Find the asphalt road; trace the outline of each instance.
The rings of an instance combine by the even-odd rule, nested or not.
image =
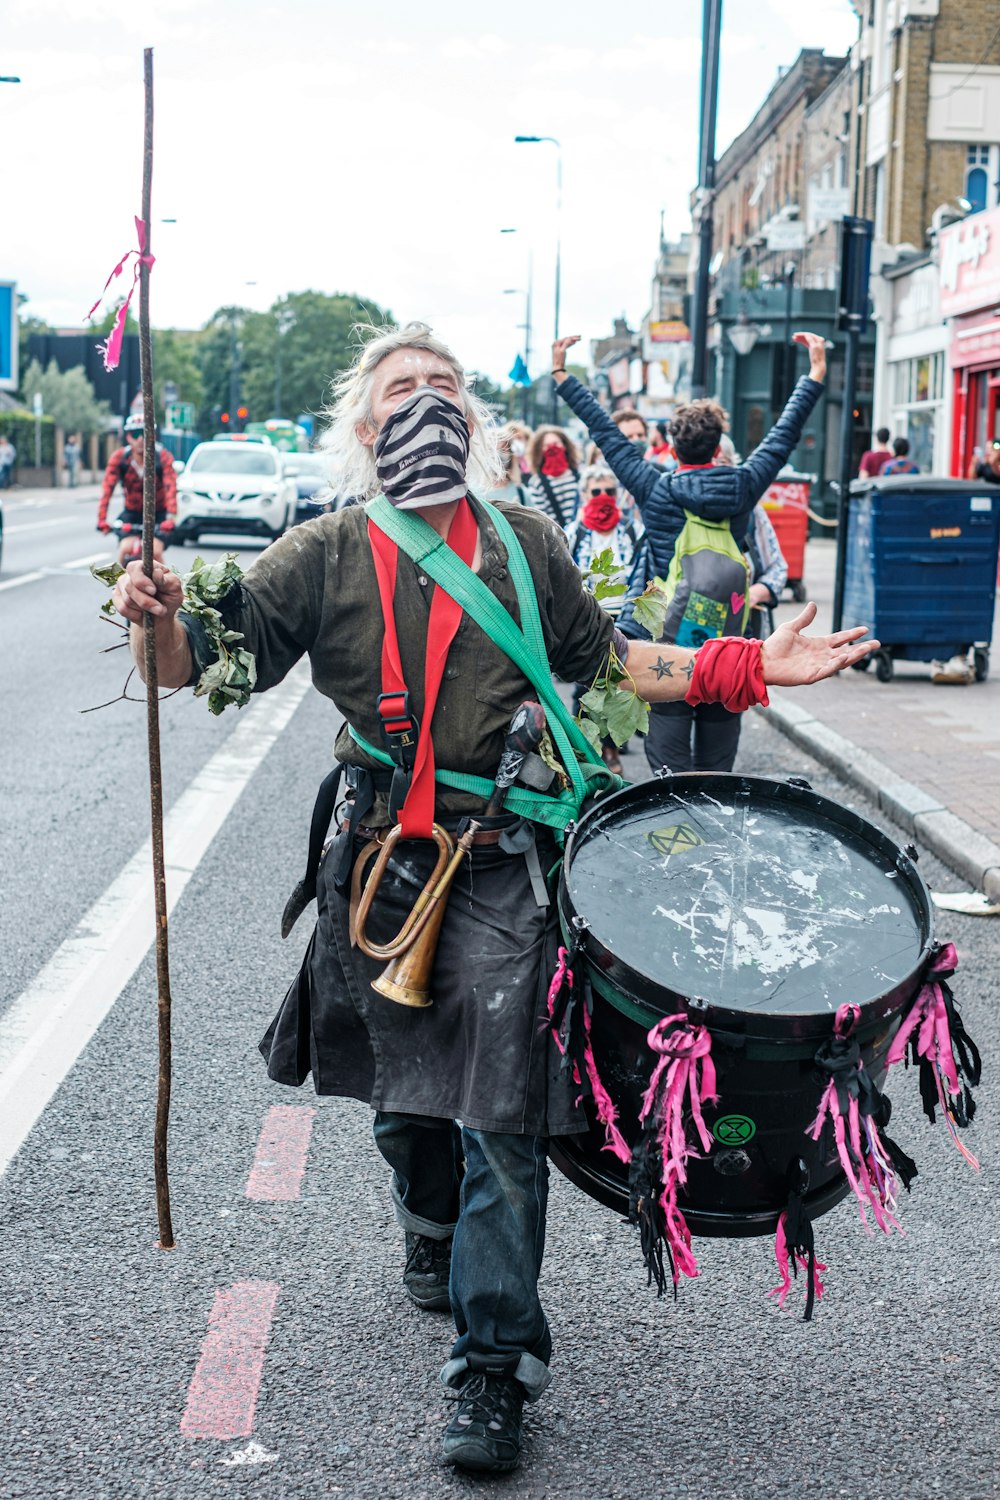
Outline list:
[[[403,1500],[468,1495],[646,1500],[662,1494],[709,1500],[778,1496],[974,1500],[998,1494],[998,1226],[993,1197],[1000,956],[996,922],[942,915],[938,933],[957,942],[962,964],[955,991],[986,1068],[972,1144],[984,1162],[977,1178],[921,1113],[912,1075],[894,1083],[894,1135],[919,1160],[920,1176],[903,1208],[906,1237],[869,1239],[846,1201],[816,1225],[828,1292],[811,1326],[766,1298],[776,1279],[770,1241],[698,1241],[703,1275],[683,1285],[677,1305],[646,1289],[632,1232],[554,1173],[543,1293],[556,1341],[551,1391],[527,1414],[525,1463],[510,1479],[477,1481],[440,1466],[436,1450],[447,1411],[435,1377],[450,1345],[448,1318],[418,1313],[400,1289],[401,1247],[365,1108],[268,1085],[255,1046],[293,975],[308,937],[307,920],[282,944],[278,917],[302,864],[313,788],[327,766],[336,719],[329,705],[308,692],[282,729],[269,720],[268,698],[216,720],[185,692],[162,706],[168,806],[183,813],[183,793],[229,749],[236,762],[277,737],[193,868],[170,920],[176,1056],[170,1167],[178,1249],[157,1250],[150,1147],[155,1079],[155,978],[149,953],[116,999],[116,945],[106,953],[108,1014],[0,1181],[0,1389],[0,1496],[14,1500],[185,1500],[248,1491],[260,1496]],[[102,592],[76,560],[103,550],[84,497],[31,513],[8,503],[0,624],[3,947],[0,1028],[145,841],[144,711],[125,702],[83,717],[79,710],[115,696],[124,676],[122,653],[98,655],[113,630],[97,619]],[[308,1146],[299,1193],[282,1202],[247,1195],[263,1123],[276,1103]],[[740,768],[765,775],[799,774],[885,828],[885,820],[753,715],[747,718]],[[225,1340],[225,1309],[250,1306],[261,1378],[250,1434],[194,1437],[198,1425],[239,1428],[254,1376]],[[924,856],[920,865],[933,888],[956,889],[955,877]],[[211,783],[215,799],[233,792],[232,768]],[[5,590],[8,581],[42,569],[42,577]],[[184,824],[195,843],[204,818]]]

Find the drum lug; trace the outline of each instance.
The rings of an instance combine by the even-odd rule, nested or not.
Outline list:
[[[591,925],[588,919],[580,915],[576,915],[571,918],[570,925],[577,936],[582,939],[583,935],[590,931]]]
[[[574,835],[577,830],[577,824],[575,820],[570,820],[565,826],[564,831],[564,837],[568,840]]]
[[[805,777],[798,775],[793,775],[786,778],[786,785],[800,789],[810,791],[813,789],[811,784]]]
[[[689,1010],[697,1012],[706,1012],[709,1007],[709,1002],[705,999],[701,997],[688,997],[687,1004]]]
[[[905,846],[904,851],[907,856],[911,861],[916,862],[919,860],[919,851],[913,843],[910,843]]]
[[[661,781],[672,779],[674,773],[666,766],[662,766],[653,771],[653,779]]]

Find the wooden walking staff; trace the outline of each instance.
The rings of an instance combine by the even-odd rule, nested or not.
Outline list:
[[[167,1144],[171,1082],[171,1006],[163,822],[163,810],[155,628],[146,628],[144,635],[144,663],[147,693],[147,740],[149,767],[155,916],[159,1066],[154,1138],[154,1172],[160,1248],[171,1249],[175,1246],[170,1209]],[[144,419],[142,563],[145,574],[152,577],[156,503],[155,422],[149,304],[151,200],[153,153],[153,50],[144,49],[144,136],[141,251],[139,265],[139,325],[141,385]]]

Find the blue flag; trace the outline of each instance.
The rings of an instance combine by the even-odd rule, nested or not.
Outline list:
[[[509,373],[509,378],[515,385],[526,387],[531,385],[531,379],[522,356],[518,354],[515,359],[513,366]]]

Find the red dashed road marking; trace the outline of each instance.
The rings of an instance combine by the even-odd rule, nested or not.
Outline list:
[[[273,1282],[247,1281],[217,1291],[209,1319],[209,1327],[190,1386],[180,1428],[184,1437],[228,1440],[252,1435],[255,1411],[279,1285]]]
[[[270,1108],[264,1120],[246,1190],[247,1198],[269,1201],[290,1201],[299,1197],[304,1175],[315,1109],[292,1105],[278,1105]]]

